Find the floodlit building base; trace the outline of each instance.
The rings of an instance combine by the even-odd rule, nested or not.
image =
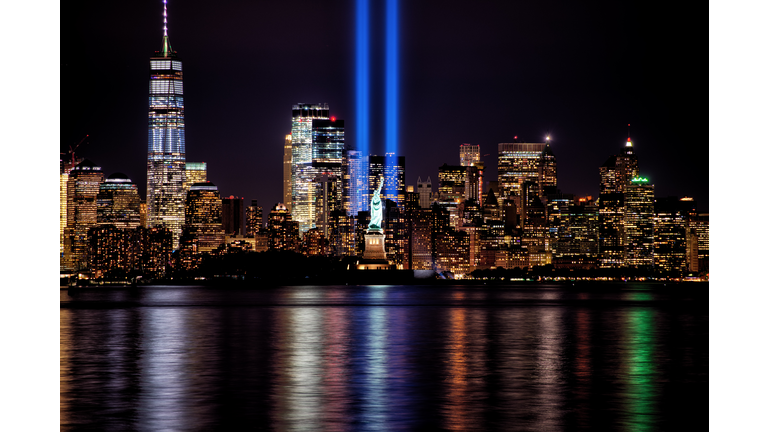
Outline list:
[[[362,259],[358,262],[357,269],[360,270],[388,270],[392,269],[392,266],[387,259],[384,244],[386,238],[382,230],[372,229],[367,229],[365,236],[366,242]]]

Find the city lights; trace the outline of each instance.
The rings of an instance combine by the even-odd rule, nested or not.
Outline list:
[[[329,103],[296,103],[291,109],[290,134],[281,134],[282,157],[281,202],[274,203],[264,225],[262,209],[254,198],[244,214],[243,197],[223,198],[208,176],[222,171],[221,165],[186,161],[185,96],[198,97],[195,87],[184,88],[183,62],[169,42],[167,1],[163,1],[163,44],[149,60],[146,200],[142,201],[135,183],[118,172],[105,180],[100,167],[81,159],[62,164],[60,175],[60,245],[62,270],[89,271],[95,280],[142,269],[157,278],[190,277],[208,260],[236,253],[289,252],[306,256],[347,260],[342,268],[374,268],[359,263],[369,245],[382,251],[375,268],[433,272],[434,277],[466,280],[487,278],[486,271],[500,271],[501,281],[550,277],[542,272],[580,272],[605,273],[630,271],[639,278],[708,275],[708,213],[698,211],[693,198],[657,197],[648,177],[639,175],[638,155],[631,138],[599,167],[598,197],[569,194],[570,185],[558,181],[557,149],[549,129],[543,142],[528,142],[519,135],[497,145],[497,179],[488,178],[485,165],[491,161],[478,144],[462,143],[449,162],[425,151],[418,157],[435,161],[439,183],[434,191],[430,176],[420,176],[416,186],[407,184],[406,161],[400,150],[400,6],[398,0],[390,0],[374,7],[369,0],[356,0],[354,51],[354,119],[346,121],[330,113]],[[380,234],[366,241],[374,186],[382,181]],[[136,236],[153,239],[147,252],[129,248],[123,244]],[[382,138],[383,152],[372,151],[372,135]],[[122,257],[115,262],[98,257],[112,252]],[[347,139],[347,127],[354,128],[354,141]],[[109,248],[132,250],[121,255]],[[229,148],[216,142],[215,151]]]

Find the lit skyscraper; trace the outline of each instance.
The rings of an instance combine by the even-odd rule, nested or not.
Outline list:
[[[210,182],[192,184],[185,201],[185,234],[197,239],[197,252],[209,252],[220,246],[226,240],[222,220],[222,201],[217,187]]]
[[[64,258],[65,254],[64,244],[65,246],[65,233],[67,225],[67,202],[68,196],[67,187],[69,178],[69,174],[76,165],[83,161],[83,158],[75,159],[74,154],[71,160],[67,161],[61,160],[60,163],[60,241],[60,269],[65,271],[66,267]]]
[[[635,177],[625,187],[625,222],[624,227],[625,243],[625,256],[624,265],[628,267],[649,270],[654,266],[654,185],[648,183],[648,178]]]
[[[542,153],[546,147],[546,143],[499,143],[498,174],[501,196],[503,198],[508,198],[512,196],[521,196],[523,183],[526,181],[532,181],[538,183],[541,158]]]
[[[513,199],[517,205],[518,211],[522,219],[526,218],[525,210],[527,206],[533,205],[533,201],[546,195],[547,191],[556,186],[556,160],[549,144],[549,136],[546,143],[499,143],[498,172],[501,199]]]
[[[480,146],[465,143],[460,146],[460,166],[473,166],[475,163],[480,161]]]
[[[444,164],[438,168],[439,188],[438,187],[440,204],[446,203],[450,203],[456,205],[463,199],[466,185],[466,168],[459,166]]]
[[[97,223],[100,225],[110,224],[115,225],[116,228],[129,229],[137,228],[140,224],[140,199],[137,187],[125,174],[120,173],[116,173],[111,175],[100,185],[97,197]]]
[[[697,242],[697,252],[698,266],[697,270],[702,271],[708,271],[709,267],[709,213],[698,213],[690,217],[689,228],[694,231]]]
[[[366,203],[364,199],[365,192],[367,189],[367,177],[365,174],[367,171],[367,167],[364,163],[365,159],[360,151],[347,150],[347,164],[349,181],[345,187],[349,190],[344,193],[349,196],[349,207],[346,212],[350,215],[355,215],[359,212],[367,209]]]
[[[461,166],[466,167],[466,175],[465,198],[477,201],[479,205],[482,205],[482,197],[483,193],[482,189],[484,165],[481,161],[480,146],[465,143],[460,146],[460,162]]]
[[[207,181],[207,162],[186,162],[185,172],[186,170],[184,188],[186,194],[192,184],[198,183],[202,183]]]
[[[104,178],[101,168],[86,159],[70,171],[67,187],[67,222],[65,230],[64,245],[63,267],[68,269],[79,270],[87,267],[88,237],[88,230],[97,224],[97,197],[99,193],[99,187]]]
[[[164,32],[162,49],[150,58],[148,133],[147,209],[147,223],[149,227],[166,227],[172,232],[174,250],[178,246],[184,220],[185,180],[186,175],[185,158],[185,134],[182,63],[176,52],[172,50],[167,31],[167,8],[164,0]]]
[[[599,214],[599,244],[600,268],[617,268],[625,266],[625,242],[627,238],[625,231],[625,191],[631,180],[637,176],[638,170],[638,161],[633,149],[633,145],[629,137],[620,154],[611,156],[599,169],[600,175]]]
[[[600,188],[600,194],[613,193],[623,193],[626,185],[634,178],[638,176],[638,161],[633,149],[633,144],[628,137],[626,145],[622,149],[620,154],[611,156],[600,168],[600,175],[601,179]]]
[[[251,201],[251,205],[246,208],[246,236],[252,237],[259,233],[259,232],[263,231],[263,217],[262,215],[263,211],[261,206],[258,206],[258,202],[255,199]]]
[[[316,176],[316,171],[313,167],[312,161],[313,155],[313,132],[312,125],[314,119],[325,120],[330,119],[328,104],[299,104],[293,106],[292,113],[291,147],[292,152],[291,171],[291,182],[292,204],[290,210],[293,222],[298,222],[301,234],[314,226],[314,186],[313,181]]]
[[[557,168],[556,159],[550,145],[550,137],[548,136],[546,140],[546,146],[542,153],[541,160],[540,174],[541,192],[542,195],[546,194],[548,190],[553,191],[557,185]]]
[[[675,197],[663,197],[655,200],[654,237],[654,270],[663,274],[669,274],[675,276],[682,276],[687,269],[687,249],[686,226],[692,203],[679,200]]]
[[[344,194],[344,173],[343,169],[346,151],[344,121],[331,117],[331,120],[313,119],[312,124],[313,145],[312,152],[312,166],[316,175],[313,180],[315,184],[314,192],[313,227],[319,227],[322,222],[324,227],[322,231],[326,239],[330,238],[327,230],[330,212],[342,211],[345,199]]]
[[[292,137],[290,134],[285,136],[283,155],[283,199],[286,206],[290,211],[291,206],[292,194]]]
[[[269,214],[267,227],[268,235],[268,246],[270,250],[284,250],[295,251],[299,249],[299,233],[298,224],[292,220],[291,214],[283,203],[276,203]]]

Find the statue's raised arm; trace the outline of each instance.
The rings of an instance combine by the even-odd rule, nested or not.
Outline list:
[[[379,230],[381,229],[382,215],[382,204],[380,196],[380,192],[384,182],[384,179],[382,175],[379,182],[378,188],[374,191],[370,207],[371,217],[368,229],[374,229]]]

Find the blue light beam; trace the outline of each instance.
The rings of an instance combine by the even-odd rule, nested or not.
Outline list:
[[[370,86],[369,17],[369,0],[357,0],[356,21],[356,118],[357,122],[356,135],[356,147],[363,157],[369,156]],[[360,183],[367,186],[368,172],[368,164],[362,164],[360,175]]]
[[[386,153],[394,154],[395,158],[384,158],[388,161],[392,160],[396,163],[398,152],[398,98],[399,94],[398,69],[398,4],[397,0],[387,0],[386,7],[386,80],[385,84],[386,98],[386,105],[385,120],[386,128],[385,143]],[[387,190],[387,193],[391,194],[396,191]]]

